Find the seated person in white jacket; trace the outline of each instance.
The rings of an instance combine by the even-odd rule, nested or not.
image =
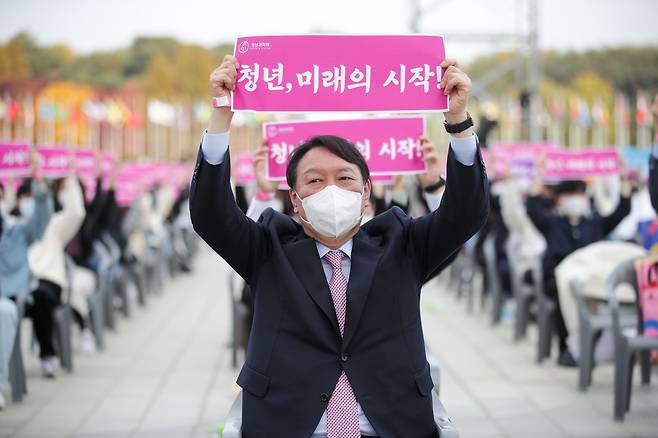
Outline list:
[[[33,320],[35,333],[40,349],[40,356],[42,363],[42,371],[45,377],[53,378],[55,374],[55,351],[52,343],[53,335],[53,317],[55,308],[61,303],[62,292],[68,288],[69,282],[67,275],[64,249],[79,229],[85,217],[85,211],[82,191],[73,173],[56,185],[53,194],[55,201],[55,211],[41,239],[33,244],[28,251],[28,260],[34,276],[38,281],[38,287],[33,292],[33,302],[29,309],[29,314]]]

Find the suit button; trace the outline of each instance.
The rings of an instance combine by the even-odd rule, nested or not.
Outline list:
[[[344,353],[341,357],[341,361],[343,362],[347,362],[348,358],[349,357],[345,354]]]
[[[322,402],[326,402],[330,399],[329,398],[328,394],[324,393],[321,393],[320,396],[320,401]]]

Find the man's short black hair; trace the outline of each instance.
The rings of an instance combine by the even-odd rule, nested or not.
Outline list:
[[[286,179],[288,184],[292,189],[295,185],[297,176],[297,168],[299,163],[305,154],[311,150],[318,147],[323,147],[333,154],[350,163],[356,165],[359,169],[365,184],[370,178],[369,169],[365,160],[354,144],[340,137],[331,135],[320,135],[312,138],[306,141],[293,151],[290,157],[286,172]]]
[[[554,192],[555,196],[558,196],[568,194],[581,194],[586,192],[587,186],[585,182],[581,180],[566,180],[560,182],[556,187]]]

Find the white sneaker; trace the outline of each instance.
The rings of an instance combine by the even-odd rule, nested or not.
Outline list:
[[[50,358],[42,359],[41,363],[42,371],[43,376],[50,379],[54,379],[55,377],[55,358],[51,357]]]
[[[6,401],[2,392],[1,390],[0,393],[0,410],[3,410],[6,406]]]
[[[93,334],[90,329],[86,328],[81,331],[80,335],[79,346],[79,350],[84,353],[92,353],[96,352],[95,338]]]

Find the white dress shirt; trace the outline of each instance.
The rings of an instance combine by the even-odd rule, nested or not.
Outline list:
[[[205,161],[213,165],[221,164],[228,149],[229,139],[229,133],[212,134],[204,132],[201,148]],[[451,147],[457,160],[464,165],[470,166],[474,164],[477,148],[476,135],[465,138],[451,137]],[[346,256],[341,260],[341,270],[348,283],[351,271],[351,255],[353,242],[351,239],[339,248]],[[357,401],[360,430],[361,434],[367,436],[377,436],[377,434]],[[324,255],[332,250],[326,246],[316,241],[316,245],[327,282],[330,281],[333,270],[329,262],[323,259]],[[327,416],[325,410],[311,438],[323,438],[327,436]]]

